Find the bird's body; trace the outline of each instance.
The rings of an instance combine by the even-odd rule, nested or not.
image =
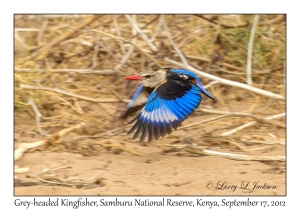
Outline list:
[[[131,121],[129,123],[134,123],[133,127],[129,130],[128,134],[135,132],[134,139],[140,136],[140,140],[144,141],[148,135],[148,141],[151,142],[154,138],[157,139],[171,133],[173,129],[176,130],[187,117],[192,114],[199,105],[201,101],[201,92],[212,99],[214,99],[202,86],[199,79],[196,74],[187,70],[175,69],[168,68],[156,71],[142,72],[138,75],[124,77],[129,80],[142,80],[142,84],[138,88],[138,89],[127,106],[127,114],[139,107],[143,106],[143,107],[139,114]]]

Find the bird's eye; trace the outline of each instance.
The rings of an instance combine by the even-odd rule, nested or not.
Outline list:
[[[151,75],[146,75],[144,76],[146,79],[151,77]]]

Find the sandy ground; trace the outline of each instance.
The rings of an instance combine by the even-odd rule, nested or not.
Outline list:
[[[238,161],[220,157],[210,156],[200,156],[194,157],[181,151],[166,151],[162,145],[172,142],[176,138],[172,136],[164,138],[149,144],[142,144],[137,141],[132,141],[130,136],[117,136],[98,140],[107,143],[122,145],[129,149],[144,154],[140,156],[116,148],[106,149],[99,149],[96,145],[91,149],[92,153],[83,155],[74,151],[65,149],[61,151],[50,149],[43,149],[26,153],[21,159],[14,163],[20,167],[27,167],[31,170],[26,173],[16,174],[15,189],[15,195],[286,195],[286,176],[284,163],[264,163],[257,161]],[[207,149],[238,154],[269,156],[285,155],[285,146],[277,145],[268,150],[259,150],[253,153],[243,152],[231,149],[228,145],[210,144],[204,141],[205,137],[197,144],[203,146]],[[66,183],[73,180],[91,182],[87,185],[80,183],[69,186],[65,184],[61,185],[56,183]],[[19,135],[22,125],[17,122],[15,132]],[[175,135],[187,135],[186,130],[177,130]],[[51,173],[40,174],[44,169],[55,169]],[[189,136],[196,134],[198,130],[189,130]],[[37,136],[31,136],[32,141],[37,140]],[[198,120],[196,116],[188,121]],[[59,167],[65,167],[65,169],[55,170]],[[74,134],[70,134],[69,138],[74,138]],[[178,144],[187,144],[182,141]],[[27,131],[22,131],[24,136]],[[39,179],[45,179],[48,183]],[[34,125],[34,121],[30,122]]]

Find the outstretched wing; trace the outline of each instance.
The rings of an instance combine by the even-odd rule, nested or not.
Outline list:
[[[200,91],[199,87],[191,83],[185,82],[178,80],[170,80],[162,84],[155,89],[150,95],[146,102],[146,104],[140,113],[130,123],[136,122],[128,133],[129,134],[135,132],[134,139],[141,135],[140,140],[143,141],[148,135],[148,141],[151,142],[153,138],[157,139],[166,135],[171,133],[173,129],[177,129],[181,124],[189,115],[193,113],[195,109],[199,106],[201,100]]]
[[[155,88],[146,87],[141,84],[138,88],[136,92],[133,96],[130,102],[128,103],[126,107],[127,109],[123,115],[121,117],[122,119],[126,119],[129,116],[135,113],[142,108],[145,104],[150,94],[154,89]]]

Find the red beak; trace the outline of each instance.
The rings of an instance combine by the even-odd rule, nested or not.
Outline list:
[[[144,78],[139,75],[130,75],[132,76],[128,76],[124,77],[125,79],[130,80],[144,80],[142,79]]]

